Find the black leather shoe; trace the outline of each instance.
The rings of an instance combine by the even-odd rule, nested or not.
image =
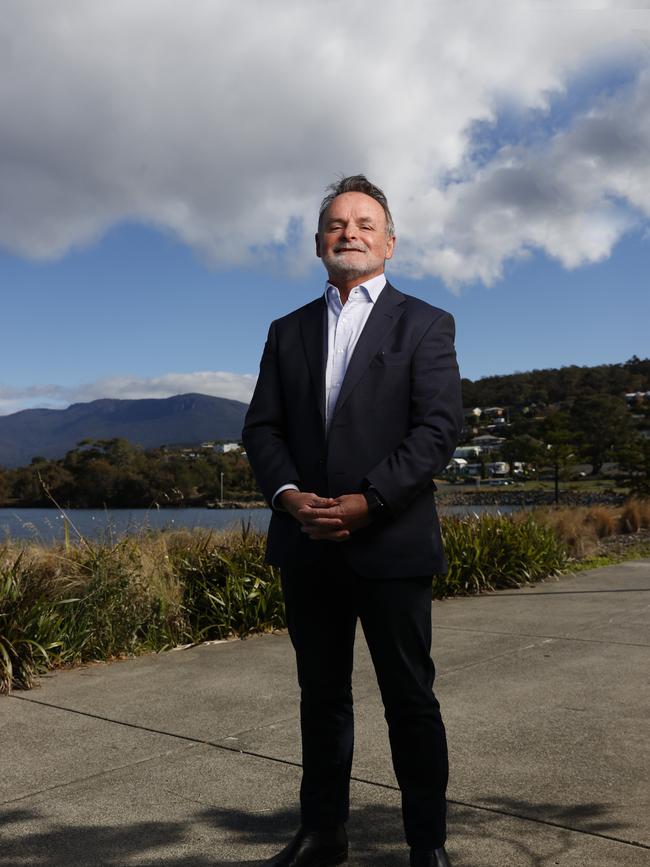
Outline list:
[[[347,861],[348,851],[348,842],[345,827],[341,825],[331,830],[306,830],[301,827],[288,846],[277,855],[264,863],[264,867],[333,867]]]
[[[434,850],[421,850],[412,848],[410,852],[410,863],[411,867],[452,867],[443,846]]]

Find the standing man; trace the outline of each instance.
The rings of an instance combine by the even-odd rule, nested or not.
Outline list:
[[[351,684],[355,627],[360,619],[376,672],[385,709],[394,769],[402,795],[403,820],[412,867],[449,867],[444,847],[448,766],[445,730],[433,690],[434,666],[430,656],[432,575],[446,570],[435,506],[433,476],[446,466],[455,447],[462,423],[460,380],[454,349],[454,322],[450,314],[395,289],[384,277],[384,263],[394,253],[395,231],[385,194],[360,174],[331,184],[320,208],[315,250],[329,274],[325,295],[271,324],[255,392],[245,421],[243,441],[258,482],[273,511],[268,535],[267,560],[280,568],[289,633],[296,653],[301,715],[303,770],[300,794],[301,826],[289,845],[267,863],[267,867],[326,867],[346,861],[350,778],[353,750],[353,706]]]

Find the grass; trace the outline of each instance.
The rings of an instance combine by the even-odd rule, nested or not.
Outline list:
[[[551,528],[555,534],[563,543],[572,559],[579,560],[595,556],[599,553],[603,541],[609,537],[634,533],[641,530],[650,528],[650,500],[631,498],[620,506],[604,506],[561,508],[537,508],[531,513],[537,521]]]
[[[63,542],[52,544],[9,540],[0,544],[0,693],[16,688],[31,689],[40,673],[54,668],[171,648],[175,646],[278,629],[286,625],[278,572],[264,562],[265,535],[242,524],[241,529],[225,532],[203,530],[151,531],[91,543],[78,534],[74,542],[67,531]],[[645,556],[646,547],[632,544],[623,551],[610,550],[603,559],[603,543],[622,534],[634,541],[636,533],[650,529],[650,500],[630,500],[622,506],[563,509],[548,508],[502,516],[445,517],[441,521],[449,566],[447,575],[434,577],[433,592],[436,597],[470,594],[534,582],[562,572],[614,562],[632,555]]]
[[[620,494],[628,494],[629,487],[612,478],[560,480],[560,493],[572,492],[597,494],[606,491],[614,491]],[[549,479],[530,479],[524,480],[516,479],[513,484],[503,487],[490,485],[490,479],[481,479],[479,489],[483,491],[524,492],[529,493],[554,491],[554,481]],[[453,484],[443,479],[436,481],[438,495],[465,492],[469,494],[476,492],[476,484]]]
[[[474,593],[533,582],[557,573],[567,566],[568,558],[567,551],[552,529],[530,514],[508,517],[490,514],[466,518],[446,517],[442,522],[445,548],[450,568],[445,576],[437,576],[434,581],[434,593],[437,597]]]

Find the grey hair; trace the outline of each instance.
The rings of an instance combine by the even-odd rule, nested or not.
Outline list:
[[[321,231],[324,214],[334,199],[339,195],[350,192],[359,192],[368,195],[380,204],[385,214],[386,220],[386,233],[389,238],[395,236],[395,229],[393,219],[389,209],[387,199],[383,191],[372,183],[361,173],[353,176],[341,177],[340,180],[329,185],[320,206],[318,222],[318,231]]]

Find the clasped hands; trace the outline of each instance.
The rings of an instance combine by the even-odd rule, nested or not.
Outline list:
[[[339,542],[347,540],[353,532],[370,524],[371,520],[368,511],[368,505],[365,497],[361,494],[353,494],[343,495],[336,498],[325,498],[312,493],[305,493],[290,489],[280,493],[279,500],[283,508],[293,516],[301,525],[301,531],[314,540],[323,540]]]

